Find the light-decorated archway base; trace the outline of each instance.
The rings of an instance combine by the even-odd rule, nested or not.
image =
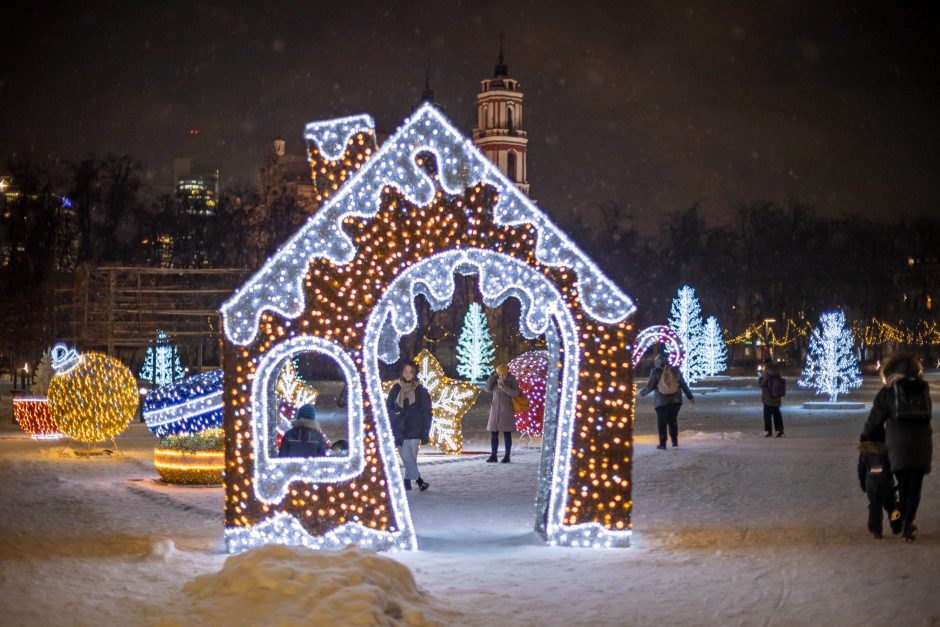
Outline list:
[[[546,422],[535,523],[549,543],[576,546],[627,546],[630,534],[633,401],[631,354],[634,305],[562,232],[430,105],[424,105],[376,151],[371,117],[359,116],[307,126],[311,166],[324,206],[223,307],[225,338],[224,403],[226,438],[226,542],[231,552],[268,542],[339,548],[351,542],[376,549],[415,549],[417,542],[384,402],[377,362],[397,362],[399,338],[417,328],[415,297],[421,294],[437,310],[452,302],[455,274],[476,274],[486,304],[495,307],[511,296],[522,302],[521,331],[529,337],[545,334],[551,358],[546,395]],[[272,441],[277,414],[274,374],[287,358],[308,349],[333,358],[343,369],[348,385],[350,452],[344,457],[278,459]]]

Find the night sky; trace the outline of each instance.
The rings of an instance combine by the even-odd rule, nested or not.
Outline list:
[[[432,86],[447,115],[468,135],[473,124],[479,80],[492,75],[501,29],[506,31],[506,61],[524,90],[532,194],[555,215],[612,200],[624,203],[639,219],[700,202],[710,216],[723,217],[732,202],[799,198],[834,216],[850,211],[872,217],[931,213],[936,203],[940,137],[938,118],[938,27],[928,12],[909,3],[884,3],[875,8],[825,2],[764,2],[624,3],[444,2],[373,3],[360,2],[149,3],[25,3],[0,17],[0,158],[21,154],[72,159],[91,153],[126,152],[144,162],[148,180],[168,180],[173,157],[199,152],[221,165],[226,182],[251,181],[274,136],[284,135],[290,152],[301,152],[303,124],[312,120],[368,111],[376,118],[380,133],[389,134],[413,108],[423,87],[425,60],[430,58]],[[191,127],[201,130],[197,140],[188,137]]]

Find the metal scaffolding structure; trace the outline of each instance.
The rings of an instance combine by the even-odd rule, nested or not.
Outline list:
[[[220,304],[240,285],[249,270],[237,268],[177,269],[173,268],[114,266],[105,265],[76,269],[74,287],[57,290],[53,327],[56,337],[77,346],[82,350],[96,350],[131,361],[155,337],[158,330],[166,331],[189,356],[189,362],[201,369],[206,361],[217,363],[221,338]]]

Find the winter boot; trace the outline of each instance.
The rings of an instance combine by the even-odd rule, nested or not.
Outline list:
[[[889,522],[893,536],[900,534],[903,528],[903,522],[901,518],[901,512],[899,508],[895,507],[890,513]]]
[[[911,525],[905,524],[902,536],[906,542],[911,542],[915,541],[917,534],[918,529],[917,529],[916,525],[910,524]]]
[[[417,484],[420,491],[425,491],[429,488],[429,484],[420,477],[417,480]]]
[[[783,437],[784,436],[784,432],[783,431],[779,431],[776,433],[776,437],[779,438]]]
[[[671,443],[673,448],[678,448],[678,442],[675,441]]]
[[[769,438],[773,435],[772,431],[767,431],[766,430],[764,438]]]
[[[666,450],[666,448],[665,444],[661,444],[656,447],[656,448],[660,450]]]
[[[411,480],[406,479],[404,482],[405,486],[405,490],[409,491],[412,490],[412,485]]]
[[[510,456],[511,455],[507,454],[502,458],[501,463],[510,463]]]
[[[883,537],[881,532],[872,532],[872,537],[875,539],[882,539],[882,537]]]
[[[498,461],[497,455],[495,453],[488,457],[486,461],[489,463],[494,463]]]

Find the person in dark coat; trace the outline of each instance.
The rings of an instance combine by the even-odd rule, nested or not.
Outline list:
[[[864,435],[860,437],[858,468],[858,477],[862,491],[869,497],[868,531],[877,539],[882,538],[883,524],[883,511],[887,513],[893,534],[899,534],[902,529],[901,513],[895,495],[895,484],[891,469],[887,447],[884,441],[885,435],[883,430],[874,430],[869,439]]]
[[[504,437],[505,453],[501,463],[510,463],[510,457],[512,445],[512,433],[515,429],[515,411],[512,399],[519,396],[521,392],[517,382],[505,364],[500,364],[487,380],[485,384],[486,391],[492,393],[492,400],[486,429],[491,432],[491,447],[492,453],[487,462],[492,463],[497,462],[499,434],[501,431]]]
[[[405,469],[405,490],[412,490],[412,481],[416,481],[418,488],[422,491],[428,490],[429,484],[421,478],[417,463],[419,444],[428,444],[432,419],[432,401],[427,390],[418,380],[416,366],[408,361],[403,367],[401,377],[391,389],[386,400],[386,406],[390,419],[396,446],[399,450]]]
[[[923,478],[931,470],[932,454],[932,430],[931,426],[932,408],[929,386],[923,379],[923,365],[913,356],[898,354],[887,360],[882,369],[883,387],[875,397],[861,436],[869,439],[880,429],[884,429],[891,468],[898,482],[899,502],[903,524],[902,536],[909,542],[916,538],[917,528],[914,523],[919,505]]]
[[[765,433],[765,438],[773,435],[772,429],[776,431],[776,437],[783,437],[784,431],[781,409],[782,403],[782,397],[775,394],[780,388],[780,384],[776,379],[782,379],[778,366],[770,359],[764,361],[764,369],[762,374],[759,378],[759,385],[761,389],[761,396],[763,407],[763,414]]]
[[[299,409],[297,416],[291,423],[291,427],[282,438],[278,453],[278,457],[318,457],[326,455],[330,445],[322,431],[316,419],[316,411],[314,405],[306,404]]]
[[[668,365],[666,357],[659,354],[654,361],[654,367],[650,374],[647,386],[640,393],[641,397],[653,393],[659,436],[658,450],[666,450],[667,428],[673,447],[678,447],[678,426],[677,417],[683,403],[682,398],[683,393],[693,405],[694,398],[679,369]],[[667,368],[677,383],[675,391],[661,390],[660,382]]]

